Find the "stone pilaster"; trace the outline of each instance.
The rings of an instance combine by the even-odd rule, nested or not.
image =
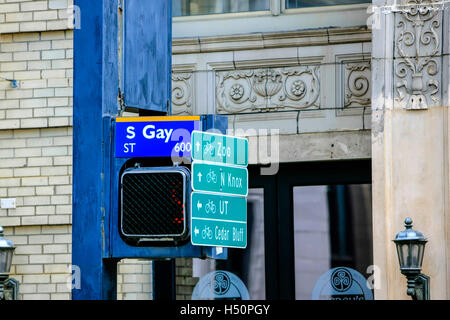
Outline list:
[[[392,240],[397,232],[403,230],[403,220],[409,216],[414,220],[414,228],[421,231],[429,240],[425,250],[423,272],[431,277],[431,299],[448,299],[450,295],[450,279],[447,266],[450,253],[448,199],[449,165],[448,128],[448,41],[449,31],[448,27],[449,9],[439,0],[373,0],[374,12],[372,66],[372,142],[374,263],[380,269],[378,287],[375,291],[375,299],[410,299],[406,294],[406,278],[400,273],[396,250]]]

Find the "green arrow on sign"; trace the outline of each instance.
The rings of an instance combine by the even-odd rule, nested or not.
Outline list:
[[[243,196],[247,196],[248,192],[248,172],[246,168],[226,166],[217,165],[194,162],[192,164],[192,186],[193,190],[227,194]]]
[[[243,166],[248,166],[248,143],[247,139],[198,131],[193,131],[191,136],[192,154],[192,158],[196,160],[212,162],[216,163]]]

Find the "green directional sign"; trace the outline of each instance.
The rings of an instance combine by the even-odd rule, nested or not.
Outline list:
[[[216,165],[212,164],[200,163],[194,161],[192,164],[192,188],[196,191],[204,191],[209,192],[243,196],[247,196],[248,192],[248,172],[246,168],[226,166]]]
[[[195,245],[234,247],[239,248],[245,248],[247,244],[247,202],[245,197],[230,196],[197,192],[191,193],[191,242]]]
[[[193,245],[214,246],[241,248],[247,248],[247,202],[246,197],[248,193],[248,172],[246,167],[248,163],[248,139],[197,131],[191,133],[192,159],[193,157],[191,182],[193,191],[191,195],[191,241]]]
[[[191,136],[192,154],[192,158],[196,160],[212,162],[221,164],[225,164],[243,166],[248,166],[248,143],[247,139],[198,131],[193,131]]]
[[[247,222],[247,202],[245,197],[228,196],[222,195],[197,192],[193,192],[191,195],[191,218],[206,219],[218,219],[226,221],[232,221]]]
[[[193,245],[214,246],[218,246],[240,248],[246,248],[247,244],[247,222],[239,222],[215,220],[197,219],[191,219],[191,241]]]

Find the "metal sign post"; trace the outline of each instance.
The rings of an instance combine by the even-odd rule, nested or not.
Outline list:
[[[132,147],[148,140],[159,143],[157,149],[164,149],[162,144],[176,142],[169,127],[153,128],[138,127],[143,121],[135,121],[135,130],[129,129],[124,131],[119,127],[126,122],[117,121],[124,110],[149,110],[162,116],[170,115],[171,81],[171,0],[154,0],[150,1],[132,0],[75,0],[74,5],[81,9],[82,28],[74,30],[74,62],[73,181],[72,261],[76,285],[72,288],[72,299],[77,300],[89,300],[116,299],[117,273],[117,264],[122,258],[171,259],[179,257],[226,258],[226,251],[218,255],[210,248],[194,246],[189,242],[184,245],[170,247],[160,246],[134,246],[124,241],[119,232],[119,216],[120,208],[119,193],[121,173],[139,162],[151,167],[174,165],[170,157],[150,157],[146,155],[131,155]],[[201,130],[215,128],[223,132],[227,127],[227,117],[203,116],[199,118]],[[124,133],[130,137],[134,134],[146,140],[126,142],[116,145],[116,137]],[[128,157],[116,157],[127,150],[131,153]],[[146,66],[140,69],[132,68],[133,64]],[[184,141],[180,136],[178,142]],[[145,33],[144,37],[137,36]]]

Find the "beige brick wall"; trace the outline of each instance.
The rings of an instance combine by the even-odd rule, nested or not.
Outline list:
[[[0,130],[0,197],[16,198],[16,209],[0,209],[0,225],[7,226],[50,225],[71,224],[71,216],[72,190],[71,183],[72,161],[72,127],[67,127],[54,128],[29,129],[21,130]]]
[[[192,258],[177,258],[176,261],[176,300],[191,300],[192,293],[196,284],[198,283],[199,279],[192,277],[193,267],[193,262]]]
[[[150,260],[132,259],[122,259],[118,265],[117,288],[117,300],[152,300],[152,264]]]
[[[150,260],[136,259],[122,259],[119,264],[117,281],[118,285],[117,289],[118,293],[118,300],[152,300],[152,263]],[[192,258],[178,258],[176,261],[176,300],[190,300],[192,295],[193,289],[200,279],[192,277]]]
[[[72,126],[72,116],[73,54],[73,31],[59,31],[0,35],[0,77],[18,80],[19,88],[11,88],[9,81],[0,81],[0,129],[19,129],[68,126]]]
[[[69,8],[74,5],[72,0],[0,0],[0,34],[5,33],[32,32],[38,31],[61,30],[67,30],[70,26],[67,17],[71,12]]]
[[[72,4],[72,0],[0,0],[0,198],[16,198],[16,209],[0,209],[0,225],[5,226],[5,235],[15,243],[16,247],[12,269],[12,276],[20,281],[20,299],[70,299],[71,261],[72,145],[72,127],[73,31],[68,28],[68,7]],[[19,87],[13,89],[5,78],[18,80]]]
[[[62,300],[70,299],[71,269],[71,226],[66,224],[64,225],[46,225],[7,227],[5,229],[5,236],[14,242],[16,248],[13,260],[12,272],[12,276],[20,282],[19,293],[19,299],[32,300],[45,300],[49,299]]]

